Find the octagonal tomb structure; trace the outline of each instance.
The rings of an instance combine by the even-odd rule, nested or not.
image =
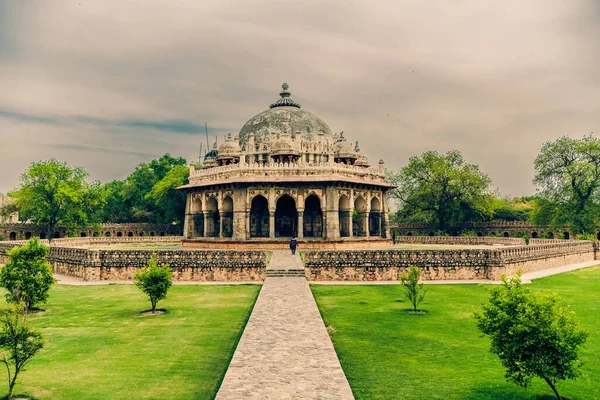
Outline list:
[[[385,182],[385,170],[383,161],[373,168],[357,145],[348,141],[342,132],[334,134],[324,121],[291,99],[287,84],[283,84],[280,99],[270,105],[268,109],[251,118],[241,129],[238,136],[228,135],[227,140],[207,153],[202,167],[190,166],[189,184],[181,187],[187,194],[183,242],[185,246],[208,247],[229,247],[254,244],[265,247],[285,247],[291,237],[297,237],[301,243],[322,247],[330,244],[334,247],[388,241],[390,237],[387,198],[391,185]]]

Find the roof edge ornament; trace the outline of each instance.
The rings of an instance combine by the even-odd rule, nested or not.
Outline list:
[[[275,102],[269,105],[269,108],[282,107],[286,106],[291,107],[301,108],[301,105],[290,98],[291,93],[288,91],[289,85],[286,83],[282,83],[282,91],[278,94],[282,97]]]

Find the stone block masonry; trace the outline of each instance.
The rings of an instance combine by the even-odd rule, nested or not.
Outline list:
[[[317,281],[338,280],[362,281],[395,280],[411,266],[420,267],[423,280],[450,280],[481,279],[498,280],[502,274],[512,275],[520,268],[524,273],[557,266],[589,261],[596,259],[596,245],[588,241],[561,241],[556,243],[534,244],[527,246],[509,247],[497,249],[418,250],[372,250],[350,251],[306,251],[305,256],[305,266],[308,279]]]
[[[86,281],[109,280],[131,280],[140,268],[147,266],[152,254],[156,253],[159,263],[168,263],[173,270],[175,280],[196,281],[264,281],[266,274],[266,266],[267,256],[265,251],[253,250],[242,251],[230,250],[225,251],[209,250],[101,250],[71,247],[54,246],[50,248],[48,259],[55,273],[78,277]],[[24,243],[5,242],[0,244],[0,263],[7,262],[6,252],[15,246]]]

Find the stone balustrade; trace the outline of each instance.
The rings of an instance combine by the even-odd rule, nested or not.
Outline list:
[[[266,275],[267,253],[261,250],[196,250],[178,249],[169,250],[123,249],[89,249],[81,246],[129,243],[172,243],[180,241],[181,237],[144,237],[126,238],[89,238],[57,239],[53,240],[49,251],[48,260],[55,273],[63,274],[82,278],[87,281],[100,280],[131,280],[140,268],[147,266],[152,255],[156,253],[159,263],[168,263],[173,270],[175,280],[198,281],[263,281]],[[14,247],[25,244],[25,241],[11,241],[9,242],[0,242],[0,264],[8,261],[7,252]],[[44,239],[42,243],[49,244]]]
[[[384,250],[321,250],[305,252],[305,265],[307,277],[311,280],[356,280],[360,281],[381,280],[395,280],[411,266],[420,267],[423,280],[473,279],[487,279],[498,280],[502,274],[513,275],[519,268],[524,272],[528,272],[597,259],[598,244],[590,241],[562,241],[552,243],[525,245],[495,249],[409,250],[394,249]]]
[[[379,168],[367,168],[358,166],[335,163],[308,164],[304,163],[276,163],[262,164],[255,163],[251,164],[233,164],[224,166],[209,168],[197,169],[193,166],[190,167],[190,183],[192,184],[198,181],[215,181],[219,180],[257,176],[264,177],[265,175],[272,176],[283,176],[338,175],[373,180],[377,182],[385,182],[385,171]]]
[[[488,246],[499,245],[507,245],[520,246],[525,245],[525,240],[521,238],[501,237],[488,237],[466,236],[395,236],[396,243],[419,244],[429,244],[452,245],[484,245]]]

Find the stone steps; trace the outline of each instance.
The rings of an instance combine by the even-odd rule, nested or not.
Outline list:
[[[267,277],[305,277],[305,273],[304,269],[289,269],[285,270],[281,269],[276,270],[272,269],[267,269],[266,274]]]

